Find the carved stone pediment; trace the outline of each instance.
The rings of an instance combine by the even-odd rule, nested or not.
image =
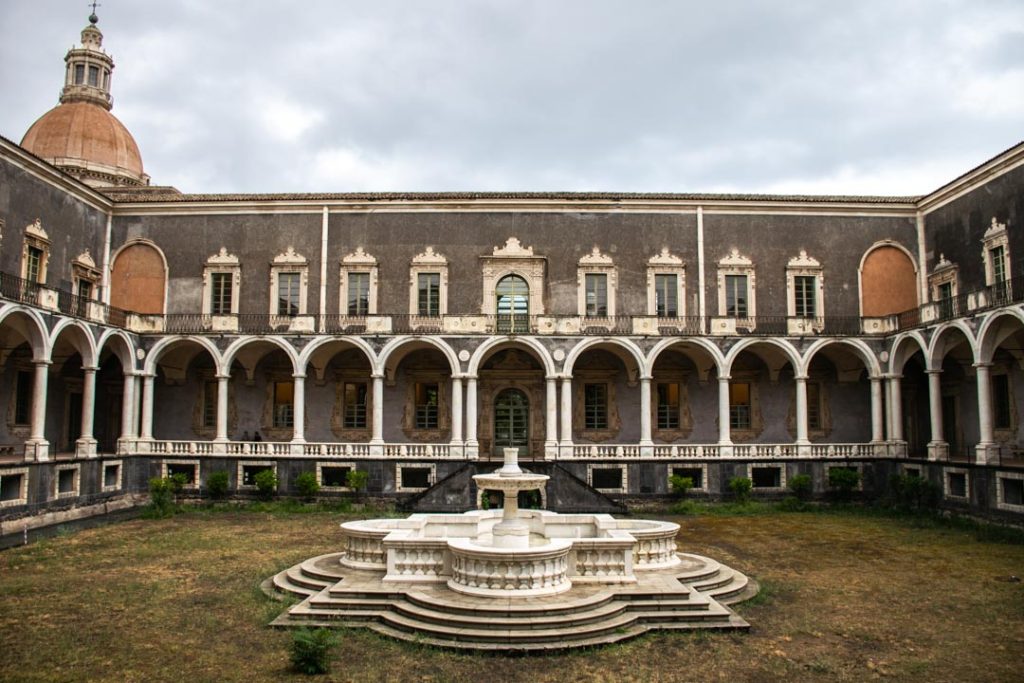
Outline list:
[[[412,266],[442,266],[447,265],[447,259],[442,255],[434,251],[433,247],[427,246],[425,251],[412,258]]]
[[[609,266],[613,265],[613,260],[610,256],[603,254],[597,246],[594,246],[590,254],[585,255],[579,259],[579,265],[584,266],[592,265],[593,266]]]
[[[207,261],[207,265],[221,265],[236,266],[240,263],[239,258],[235,255],[229,254],[226,248],[222,246],[217,254],[210,257]]]
[[[727,256],[723,257],[719,262],[719,265],[725,267],[734,267],[747,268],[752,267],[753,263],[749,257],[744,256],[739,253],[737,248],[732,248]]]
[[[360,246],[353,252],[343,257],[341,262],[345,265],[352,265],[377,266],[377,259],[364,251],[363,247]]]
[[[533,247],[523,247],[518,238],[514,237],[509,237],[506,241],[505,245],[501,247],[494,247],[493,252],[493,257],[518,258],[527,258],[534,257]]]
[[[677,267],[683,265],[683,259],[672,254],[667,247],[662,247],[660,253],[650,258],[648,264],[652,266],[668,266]]]
[[[277,255],[273,260],[273,265],[308,265],[308,259],[302,255],[295,252],[294,247],[289,245],[285,252]]]
[[[820,269],[821,265],[819,261],[814,258],[809,256],[805,250],[801,249],[798,256],[792,258],[788,261],[787,268],[810,269]]]

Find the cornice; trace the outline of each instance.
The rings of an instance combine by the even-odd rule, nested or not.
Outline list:
[[[983,184],[1024,164],[1024,142],[1021,142],[1002,153],[976,167],[920,199],[917,203],[919,211],[924,214],[934,211],[976,189]]]
[[[69,193],[95,209],[110,214],[114,208],[115,202],[91,187],[71,176],[63,172],[51,164],[27,151],[18,145],[0,135],[0,149],[3,157],[13,165],[42,181]]]

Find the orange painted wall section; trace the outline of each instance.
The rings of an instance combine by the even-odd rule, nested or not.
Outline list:
[[[908,256],[898,248],[887,246],[875,248],[865,259],[861,275],[862,315],[866,317],[878,317],[902,312],[918,306],[917,281],[914,265]]]
[[[119,253],[114,263],[111,276],[111,306],[141,313],[164,314],[165,268],[163,259],[156,249],[144,244],[136,244],[128,247]]]

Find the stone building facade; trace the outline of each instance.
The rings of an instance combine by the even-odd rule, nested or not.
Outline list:
[[[858,197],[580,193],[515,193],[203,195],[150,185],[133,140],[110,133],[109,61],[93,21],[68,57],[67,85],[60,105],[34,125],[20,145],[0,138],[0,513],[15,516],[65,501],[84,503],[141,488],[150,475],[180,471],[199,489],[210,471],[227,469],[241,492],[260,468],[276,467],[285,489],[300,471],[316,471],[328,490],[343,491],[346,468],[368,469],[372,493],[398,496],[461,482],[457,475],[513,446],[537,468],[554,467],[599,492],[628,497],[665,494],[673,471],[696,477],[697,491],[720,494],[729,476],[752,475],[759,490],[782,491],[788,475],[813,471],[820,490],[829,466],[857,467],[867,486],[882,487],[888,474],[908,469],[941,482],[951,502],[1010,513],[1023,513],[1024,349],[1024,145],[1017,145],[925,197]],[[84,141],[62,107],[85,107],[99,134]],[[76,60],[84,61],[84,84],[76,82]],[[102,65],[90,91],[88,67]]]

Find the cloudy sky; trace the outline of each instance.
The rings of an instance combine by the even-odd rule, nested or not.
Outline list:
[[[115,58],[114,112],[134,134],[153,182],[193,192],[412,190],[587,190],[696,192],[713,191],[896,194],[926,193],[1024,138],[1024,2],[1014,0],[722,0],[718,2],[573,0],[104,0],[98,11],[107,49]],[[0,112],[0,134],[18,142],[35,119],[55,104],[63,81],[63,56],[86,24],[86,0],[0,0],[0,79],[5,95]]]

